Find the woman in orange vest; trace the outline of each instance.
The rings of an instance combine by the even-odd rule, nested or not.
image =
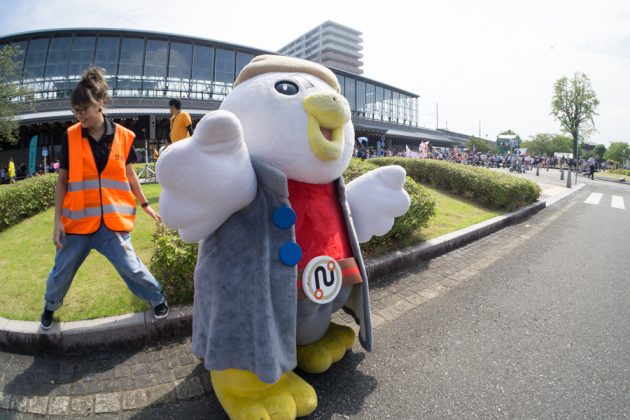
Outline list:
[[[60,167],[55,192],[55,208],[53,242],[57,249],[54,266],[48,276],[45,295],[45,306],[41,318],[41,329],[50,329],[53,323],[53,314],[62,304],[77,270],[93,248],[110,260],[133,294],[152,303],[155,318],[162,319],[168,315],[168,306],[160,285],[136,255],[130,240],[130,233],[134,225],[137,199],[142,209],[157,222],[161,220],[159,214],[153,210],[143,193],[132,165],[137,159],[133,145],[134,133],[108,119],[102,112],[108,98],[106,81],[100,69],[92,68],[87,71],[74,89],[71,96],[72,109],[79,122],[68,128],[67,135],[62,144]]]

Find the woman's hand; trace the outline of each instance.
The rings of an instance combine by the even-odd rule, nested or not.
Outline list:
[[[53,234],[53,242],[55,246],[59,250],[63,248],[61,241],[65,236],[65,230],[63,224],[60,220],[55,220]]]
[[[154,210],[152,209],[151,205],[149,205],[143,208],[143,209],[145,212],[147,214],[152,218],[158,222],[161,222],[161,218],[159,214]]]

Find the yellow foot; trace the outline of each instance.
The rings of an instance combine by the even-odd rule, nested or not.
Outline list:
[[[355,333],[350,327],[342,326],[331,323],[325,335],[319,340],[313,343],[303,346],[297,346],[297,357],[298,367],[303,370],[310,373],[322,373],[329,369],[332,364],[340,360],[348,349],[352,348],[355,338]]]
[[[276,420],[293,419],[307,415],[313,412],[317,405],[317,397],[315,391],[308,383],[291,371],[287,372],[274,384],[270,384],[263,382],[252,372],[234,369],[229,369],[221,371],[211,371],[210,375],[214,390],[223,408],[232,420],[240,419],[245,420],[255,419],[266,420],[271,419]]]

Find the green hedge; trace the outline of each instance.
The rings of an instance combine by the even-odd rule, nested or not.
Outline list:
[[[54,193],[57,176],[55,173],[42,176],[37,176],[20,181],[14,184],[0,186],[0,231],[10,227],[29,217],[47,209],[54,204]]]
[[[170,229],[160,223],[153,234],[154,250],[150,265],[150,270],[155,277],[159,280],[170,304],[180,304],[191,303],[193,300],[193,278],[197,257],[198,243],[188,244],[181,240],[176,230]]]
[[[144,171],[146,164],[144,163],[137,163],[133,165],[133,168],[135,172],[139,179],[146,178]],[[153,172],[153,174],[155,174],[155,163],[151,161],[148,165],[148,166]],[[153,176],[148,177],[148,179],[154,179],[155,175],[151,175]]]
[[[402,166],[407,170],[407,175],[420,183],[432,185],[439,189],[449,191],[458,195],[468,198],[485,207],[510,211],[518,207],[534,202],[540,196],[541,188],[534,182],[488,169],[457,164],[449,162],[427,159],[393,158],[376,158],[369,161],[379,166],[395,164]]]
[[[176,231],[163,227],[159,227],[154,234],[155,249],[151,261],[151,271],[161,283],[170,303],[191,303],[193,298],[193,278],[198,249],[197,244],[185,244],[179,237]],[[396,219],[394,225],[388,234],[381,237],[373,237],[368,243],[360,245],[365,252],[369,252],[405,238],[413,234],[420,228],[427,225],[430,219],[435,213],[435,201],[429,192],[408,176],[405,188],[411,199],[411,206],[406,214]],[[344,179],[349,182],[362,174],[378,167],[368,162],[357,159],[353,159],[344,174]]]
[[[628,176],[630,176],[630,170],[620,169],[612,169],[614,170],[609,170],[606,172]]]

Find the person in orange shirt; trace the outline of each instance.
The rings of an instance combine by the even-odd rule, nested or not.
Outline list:
[[[173,98],[169,100],[169,107],[171,115],[170,124],[170,142],[173,143],[192,136],[193,132],[191,116],[186,112],[181,110],[181,100]]]
[[[159,283],[140,260],[132,247],[130,233],[134,226],[137,200],[146,214],[157,221],[161,220],[160,215],[152,209],[143,192],[132,165],[137,159],[133,144],[135,136],[133,132],[113,122],[102,113],[108,99],[106,78],[99,68],[90,68],[82,77],[72,92],[71,99],[72,110],[79,122],[69,127],[62,145],[59,170],[55,191],[55,206],[54,225],[52,241],[57,249],[53,268],[48,275],[44,297],[45,305],[40,321],[41,329],[48,330],[53,326],[53,313],[60,308],[77,271],[92,249],[96,249],[112,263],[133,294],[151,303],[156,320],[165,318],[169,311],[166,300]]]

